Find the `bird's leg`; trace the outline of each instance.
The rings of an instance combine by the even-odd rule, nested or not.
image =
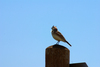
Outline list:
[[[55,44],[59,45],[59,42],[61,41],[59,41]]]

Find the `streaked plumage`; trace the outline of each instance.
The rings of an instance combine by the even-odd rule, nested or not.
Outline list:
[[[71,46],[71,44],[67,41],[66,40],[62,34],[58,31],[57,27],[54,26],[50,29],[52,29],[51,33],[52,33],[53,38],[58,41],[57,44],[61,41],[65,42]]]

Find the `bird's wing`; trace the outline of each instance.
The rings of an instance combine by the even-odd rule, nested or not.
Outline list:
[[[66,41],[66,40],[62,34],[58,31],[57,30],[56,34],[65,41]]]

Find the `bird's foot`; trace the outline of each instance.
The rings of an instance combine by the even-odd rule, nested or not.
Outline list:
[[[59,40],[55,45],[59,45],[59,41],[60,42]]]
[[[59,45],[57,42],[55,45]]]

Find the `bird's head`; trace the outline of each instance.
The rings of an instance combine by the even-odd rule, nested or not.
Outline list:
[[[52,26],[51,30],[52,29],[53,30],[58,28],[56,26]]]

